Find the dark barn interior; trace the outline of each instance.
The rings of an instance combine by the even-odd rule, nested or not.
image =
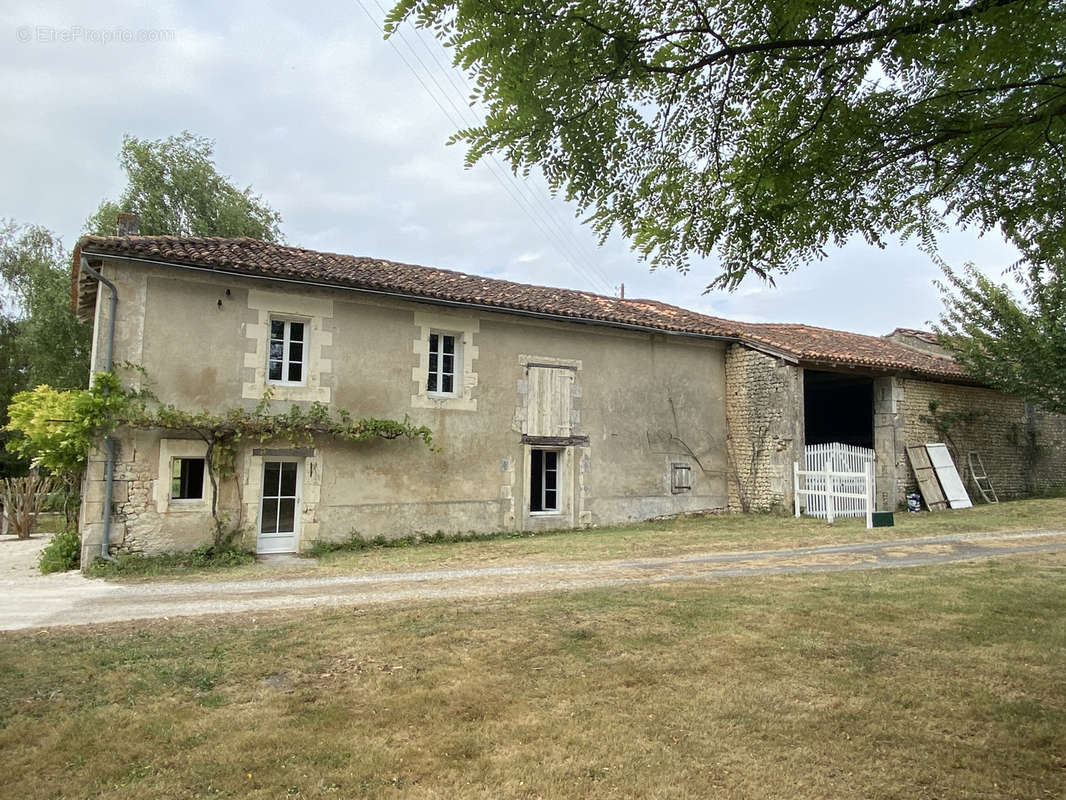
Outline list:
[[[844,373],[826,372],[804,369],[804,382],[805,445],[837,442],[850,445],[870,448],[874,448],[873,419],[873,379],[867,376]]]

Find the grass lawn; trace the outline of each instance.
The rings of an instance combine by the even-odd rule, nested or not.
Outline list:
[[[520,535],[453,543],[428,543],[402,547],[373,547],[365,550],[331,552],[298,566],[280,567],[251,564],[225,569],[225,576],[231,579],[356,573],[415,569],[489,566],[507,563],[575,562],[608,559],[673,556],[702,552],[784,548],[865,540],[922,537],[952,533],[1050,528],[1066,529],[1066,497],[1043,499],[1030,499],[937,513],[896,513],[894,527],[865,529],[863,519],[839,519],[832,527],[821,520],[774,514],[731,514],[673,519],[632,525],[532,535]],[[119,580],[141,580],[154,578],[217,579],[219,570],[201,570],[145,564],[146,574],[122,573]]]
[[[933,568],[747,579],[539,595],[508,600],[308,613],[264,614],[0,635],[0,746],[4,754],[4,796],[23,798],[277,797],[486,798],[1031,798],[1062,797],[1066,779],[1066,553]]]

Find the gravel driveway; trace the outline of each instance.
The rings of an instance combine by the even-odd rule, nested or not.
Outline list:
[[[348,576],[123,584],[87,579],[74,572],[43,576],[35,571],[36,555],[46,540],[0,541],[0,590],[7,601],[0,606],[0,630],[99,623],[126,620],[326,606],[363,606],[448,599],[495,597],[527,593],[686,580],[711,580],[758,575],[860,570],[930,565],[1031,553],[1066,552],[1066,530],[968,534],[763,551],[696,554],[673,558],[610,560],[576,563],[496,566],[482,568],[365,574]]]

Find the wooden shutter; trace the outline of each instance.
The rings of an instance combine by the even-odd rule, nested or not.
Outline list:
[[[571,413],[571,399],[575,373],[571,368],[532,364],[527,366],[528,391],[525,435],[539,437],[568,437],[572,434]]]
[[[935,471],[924,446],[911,446],[906,449],[922,495],[928,508],[932,511],[939,511],[947,508],[948,504],[936,475]]]

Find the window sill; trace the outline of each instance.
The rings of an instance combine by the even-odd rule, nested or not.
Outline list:
[[[271,380],[267,380],[267,386],[290,387],[298,388],[307,386],[306,382],[281,381]]]
[[[180,499],[176,500],[172,499],[167,502],[166,513],[202,513],[208,511],[208,504],[202,500],[198,500]]]
[[[546,510],[544,511],[529,511],[529,516],[534,517],[563,516],[563,510]]]

